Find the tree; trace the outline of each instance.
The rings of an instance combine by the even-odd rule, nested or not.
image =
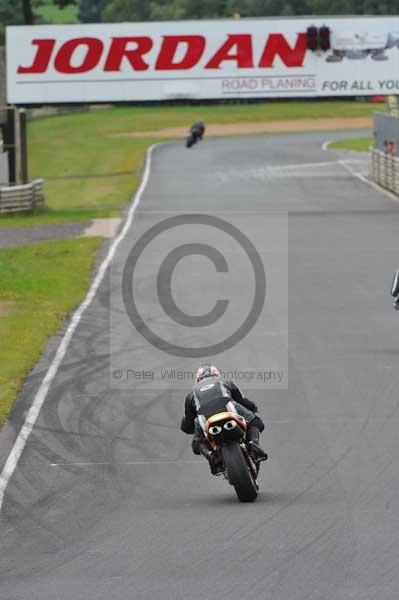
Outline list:
[[[18,25],[23,23],[23,16],[22,11],[16,10],[12,4],[12,0],[0,0],[0,22],[3,26],[12,25]]]
[[[77,0],[53,0],[54,4],[58,6],[58,7],[62,9],[69,5],[78,3],[75,1]]]
[[[365,14],[376,15],[389,14],[394,15],[399,13],[399,0],[237,0],[52,0],[60,9],[72,4],[78,5],[78,14],[80,22],[89,23],[105,21],[109,22],[134,21],[174,20],[185,19],[228,18],[237,12],[243,17],[255,17],[309,15],[336,15]],[[35,20],[34,14],[35,8],[41,4],[44,0],[20,0],[21,10],[15,10],[13,5],[16,0],[0,0],[0,24],[4,25],[19,24],[32,24]]]
[[[107,4],[109,0],[79,0],[79,7],[78,16],[79,20],[83,23],[94,23],[101,22],[102,18],[102,12]]]
[[[150,14],[151,20],[161,21],[166,20],[180,20],[186,18],[185,0],[170,0],[172,1],[164,0],[156,2],[150,2]]]
[[[356,14],[353,0],[311,0],[310,4],[312,9],[313,14],[326,15]]]
[[[31,0],[22,0],[22,5],[24,20],[25,24],[30,25],[34,24],[34,17],[31,2]]]
[[[78,16],[79,20],[83,23],[96,23],[102,21],[102,14],[105,8],[109,2],[109,0],[52,0],[61,9],[73,4],[78,5]]]
[[[135,21],[146,21],[150,20],[150,4],[141,0],[111,0],[106,6],[102,13],[102,17],[103,21],[112,22]],[[159,5],[159,2],[155,3]]]

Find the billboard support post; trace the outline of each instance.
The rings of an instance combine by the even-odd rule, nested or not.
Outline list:
[[[22,171],[21,148],[21,137],[20,118],[19,109],[15,106],[14,113],[14,120],[15,142],[15,181],[16,185],[20,185],[22,182]]]
[[[29,182],[28,175],[28,157],[27,140],[26,111],[23,109],[19,109],[16,107],[8,107],[7,113],[8,113],[6,124],[3,127],[4,149],[8,154],[9,162],[9,170],[10,182],[17,185],[21,184],[25,184]]]
[[[9,162],[9,175],[11,183],[17,183],[16,174],[16,158],[15,153],[16,148],[15,137],[15,112],[16,112],[14,107],[9,107],[7,110],[7,117],[6,122],[3,127],[4,149],[8,154]]]
[[[26,184],[29,182],[28,171],[28,157],[27,138],[26,115],[26,109],[21,109],[17,111],[18,115],[19,127],[19,140],[18,147],[19,145],[20,163],[20,176],[22,184]]]
[[[7,86],[6,71],[6,59],[5,48],[2,46],[0,46],[0,124],[4,126],[7,121],[7,95],[6,90]]]

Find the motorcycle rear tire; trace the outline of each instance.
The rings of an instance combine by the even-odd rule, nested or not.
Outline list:
[[[221,450],[229,481],[234,486],[238,499],[242,502],[253,502],[257,497],[257,487],[245,459],[242,451],[238,443],[234,443],[223,447]]]

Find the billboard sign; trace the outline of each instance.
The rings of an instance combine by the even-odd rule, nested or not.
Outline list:
[[[292,97],[370,95],[399,93],[399,18],[377,17],[314,19],[310,17],[291,19],[258,19],[160,22],[84,25],[7,27],[7,42],[8,102],[18,104],[38,104],[82,102],[111,102],[182,99],[217,99],[243,97]],[[308,25],[327,26],[331,29],[331,49],[327,52],[307,50],[306,32]]]

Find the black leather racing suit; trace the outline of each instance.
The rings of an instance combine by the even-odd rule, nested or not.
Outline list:
[[[248,425],[247,434],[247,440],[258,440],[260,432],[264,431],[264,425],[262,420],[257,413],[257,406],[251,401],[244,397],[236,384],[231,381],[224,381],[213,377],[205,378],[195,385],[185,398],[185,414],[181,423],[181,430],[188,434],[194,434],[192,442],[192,449],[195,454],[200,454],[202,448],[206,441],[203,431],[197,419],[197,415],[203,415],[207,418],[219,412],[226,411],[228,402],[233,402],[238,413],[245,417]]]
[[[205,130],[204,122],[200,121],[195,123],[191,127],[190,131],[193,135],[195,138],[195,140],[202,140]]]
[[[396,310],[399,310],[399,270],[397,270],[394,276],[393,282],[392,285],[391,293],[394,298],[394,306]]]

